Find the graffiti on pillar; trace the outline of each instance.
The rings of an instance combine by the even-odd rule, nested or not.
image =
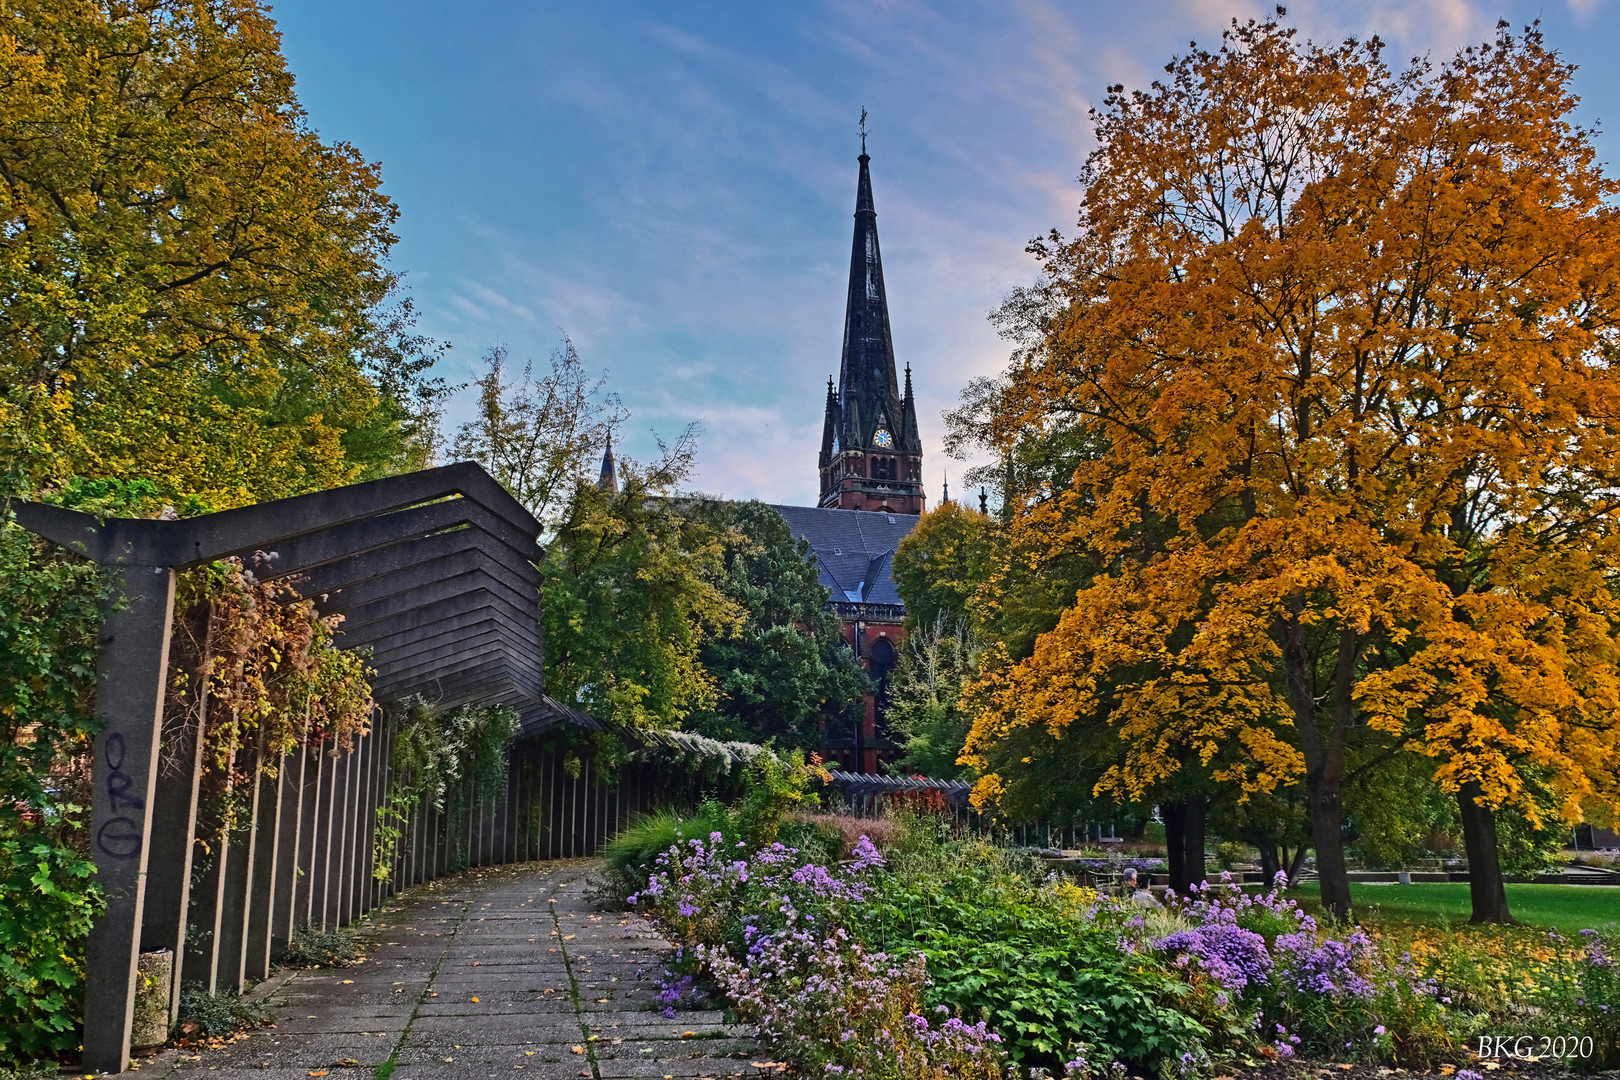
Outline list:
[[[131,859],[140,856],[143,840],[142,822],[119,812],[127,809],[144,810],[144,798],[129,792],[134,784],[133,778],[122,770],[125,757],[125,742],[121,733],[111,731],[104,740],[103,761],[105,767],[105,792],[111,812],[116,815],[103,822],[96,833],[97,848],[103,854],[114,859]]]

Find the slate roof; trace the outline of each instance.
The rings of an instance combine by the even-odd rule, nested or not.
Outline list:
[[[893,555],[902,539],[916,527],[919,516],[869,511],[776,505],[772,507],[784,516],[795,538],[806,540],[817,559],[821,583],[830,590],[832,601],[902,604],[891,576]]]

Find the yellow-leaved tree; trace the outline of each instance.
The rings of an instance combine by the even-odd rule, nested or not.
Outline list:
[[[192,496],[215,509],[330,486],[418,462],[429,426],[413,415],[433,349],[410,332],[411,309],[395,299],[396,277],[386,264],[397,208],[380,192],[380,172],[351,146],[323,142],[305,120],[268,10],[256,0],[14,0],[0,27],[0,355],[0,467],[24,486],[37,487],[76,476],[151,480],[168,496]]]
[[[988,800],[1004,785],[995,748],[1033,726],[1056,734],[1101,717],[1125,748],[1099,787],[1135,795],[1193,763],[1246,793],[1303,783],[1325,907],[1343,917],[1351,907],[1341,839],[1341,786],[1351,756],[1427,754],[1438,782],[1460,799],[1477,920],[1508,918],[1494,844],[1494,812],[1509,804],[1534,815],[1526,777],[1552,784],[1567,821],[1618,810],[1616,516],[1620,511],[1620,374],[1612,367],[1620,306],[1620,191],[1596,163],[1590,133],[1572,124],[1572,72],[1533,27],[1396,74],[1383,64],[1379,40],[1316,46],[1273,19],[1232,26],[1218,51],[1193,49],[1145,92],[1113,88],[1095,119],[1099,147],[1087,165],[1079,234],[1034,244],[1059,303],[1039,347],[1017,357],[996,405],[996,432],[1007,445],[1057,419],[1090,432],[1099,450],[1060,482],[1024,494],[1010,524],[1013,532],[1092,552],[1102,568],[1027,658],[986,674],[976,689],[982,706],[965,753]]]

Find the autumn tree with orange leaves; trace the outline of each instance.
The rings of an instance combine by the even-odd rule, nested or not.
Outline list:
[[[1476,921],[1509,918],[1495,850],[1494,813],[1507,805],[1534,815],[1526,778],[1550,777],[1566,822],[1620,811],[1620,671],[1616,528],[1620,505],[1620,375],[1612,367],[1620,308],[1620,189],[1597,164],[1590,132],[1573,125],[1572,70],[1532,27],[1397,74],[1384,64],[1379,40],[1316,46],[1274,19],[1233,25],[1217,51],[1193,49],[1146,92],[1113,88],[1095,119],[1099,147],[1086,166],[1079,233],[1034,244],[1056,304],[1038,348],[1019,353],[995,401],[993,436],[1003,447],[1058,425],[1086,432],[1100,449],[1059,480],[1021,493],[1008,528],[1051,545],[1090,551],[1102,567],[1027,657],[986,672],[964,759],[981,770],[976,798],[993,803],[1010,779],[1000,745],[1105,725],[1124,748],[1097,788],[1132,798],[1190,768],[1244,794],[1304,784],[1325,907],[1343,917],[1351,907],[1341,836],[1346,761],[1423,754],[1462,810]]]

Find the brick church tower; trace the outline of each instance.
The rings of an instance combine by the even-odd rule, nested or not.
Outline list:
[[[903,397],[898,384],[882,270],[870,176],[863,135],[841,365],[836,393],[830,377],[820,458],[820,507],[917,515],[926,508],[922,480],[922,450],[908,364]]]

